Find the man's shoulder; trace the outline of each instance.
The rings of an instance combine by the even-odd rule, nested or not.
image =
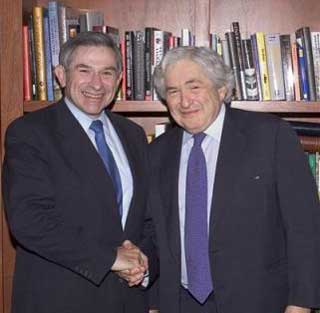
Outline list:
[[[47,128],[52,122],[61,103],[58,102],[51,105],[43,108],[36,111],[25,114],[19,117],[10,123],[7,129],[7,133],[19,131],[22,132],[28,131],[29,129],[32,130]]]

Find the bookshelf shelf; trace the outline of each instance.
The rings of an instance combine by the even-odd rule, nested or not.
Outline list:
[[[261,112],[280,113],[307,113],[305,114],[320,113],[320,102],[316,102],[278,101],[233,101],[231,105],[232,108],[240,109],[244,110]],[[122,113],[128,112],[155,113],[167,113],[167,107],[159,101],[117,101],[112,108],[112,111]],[[54,102],[44,101],[24,101],[24,112],[32,112],[37,110],[49,106]]]
[[[144,113],[166,113],[168,108],[159,101],[118,101],[113,105],[112,110],[113,112],[124,113],[128,112],[137,113],[139,112]],[[24,113],[35,111],[53,104],[53,102],[45,101],[24,101]]]
[[[232,108],[242,109],[244,110],[261,112],[278,113],[319,113],[320,115],[320,102],[314,102],[292,101],[233,101],[231,105]]]

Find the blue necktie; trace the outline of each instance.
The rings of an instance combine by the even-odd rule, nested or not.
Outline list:
[[[207,212],[207,173],[205,156],[201,147],[201,144],[206,135],[203,133],[199,133],[194,136],[194,144],[190,153],[187,168],[186,191],[185,233],[185,248],[188,283],[188,290],[200,303],[204,303],[213,290],[208,251],[208,235]]]
[[[122,217],[122,187],[120,174],[114,158],[112,152],[106,142],[102,122],[99,120],[94,120],[89,128],[95,132],[95,139],[99,154],[104,163],[105,167],[113,182],[116,194],[117,202],[120,214]]]

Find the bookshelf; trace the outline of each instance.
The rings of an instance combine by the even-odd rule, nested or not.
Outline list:
[[[221,35],[230,29],[231,22],[239,21],[242,33],[249,34],[259,31],[270,32],[291,33],[301,26],[310,26],[311,30],[320,30],[320,4],[318,0],[303,1],[299,0],[201,0],[183,0],[179,1],[169,0],[124,0],[120,1],[112,0],[61,0],[63,4],[78,8],[95,8],[104,12],[106,24],[119,28],[121,35],[126,30],[135,30],[142,29],[146,26],[153,26],[171,32],[175,35],[179,35],[182,28],[189,28],[196,37],[196,44],[209,46],[208,32],[216,32]],[[10,122],[23,114],[37,110],[50,104],[50,102],[33,101],[29,102],[23,102],[22,69],[22,23],[35,5],[47,6],[48,0],[0,0],[0,7],[1,16],[0,23],[0,85],[1,157],[3,158],[3,147],[5,130]],[[232,107],[247,110],[269,112],[275,113],[287,119],[315,122],[320,122],[320,102],[297,102],[269,101],[267,102],[233,102]],[[9,313],[15,252],[8,231],[5,220],[4,211],[1,204],[0,243],[0,313]],[[151,133],[155,123],[168,120],[166,107],[159,102],[119,101],[112,107],[114,111],[129,117],[143,126],[147,133]]]

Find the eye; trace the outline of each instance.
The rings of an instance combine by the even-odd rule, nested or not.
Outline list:
[[[80,68],[77,70],[81,73],[88,74],[90,71],[88,69],[84,68]]]
[[[105,77],[113,77],[114,76],[114,72],[110,70],[109,70],[102,72],[102,75]]]
[[[173,96],[177,94],[178,92],[179,91],[175,89],[171,89],[167,91],[167,93],[169,96]]]

